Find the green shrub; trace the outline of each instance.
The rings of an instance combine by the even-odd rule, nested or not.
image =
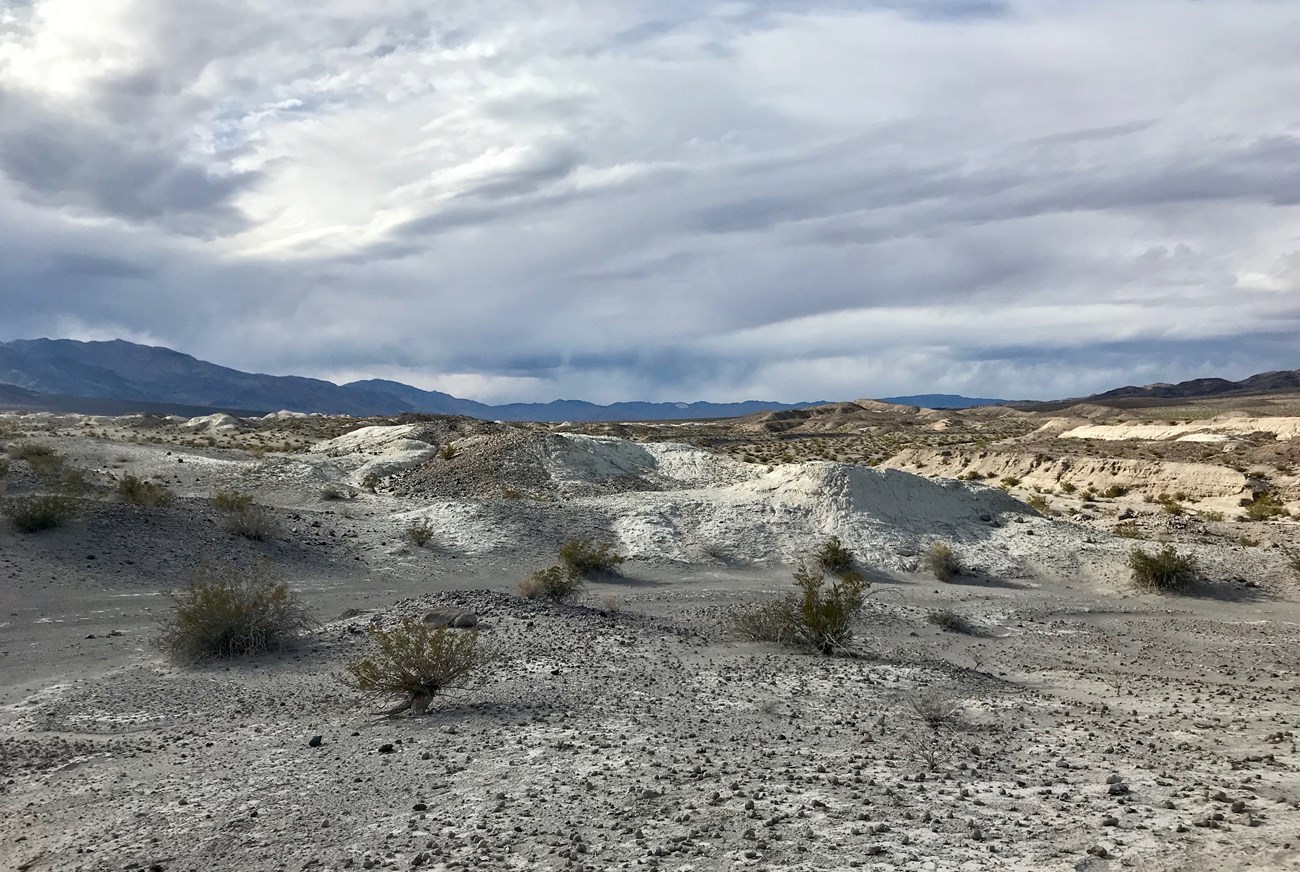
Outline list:
[[[816,564],[803,563],[792,574],[798,591],[741,613],[734,621],[735,633],[748,640],[789,644],[828,654],[847,649],[852,633],[852,621],[861,610],[868,584],[860,574],[850,570],[830,582]]]
[[[1123,538],[1136,539],[1146,538],[1134,521],[1126,521],[1116,526],[1114,530],[1115,535]]]
[[[530,599],[547,599],[557,603],[569,600],[580,594],[585,585],[584,578],[565,566],[553,566],[537,572],[519,584],[518,589],[520,595]]]
[[[1020,477],[1012,476],[1006,476],[1001,479],[1001,484],[1006,487],[1014,487],[1019,485],[1021,481]]]
[[[28,533],[40,532],[58,527],[74,517],[79,509],[79,502],[71,496],[61,493],[56,494],[40,494],[10,499],[4,503],[0,510],[19,532]]]
[[[1045,496],[1038,494],[1033,494],[1026,498],[1026,503],[1033,509],[1041,514],[1045,515],[1049,514],[1051,509],[1050,502]]]
[[[234,490],[217,490],[210,499],[215,509],[227,512],[236,512],[246,510],[254,505],[254,498],[251,493]]]
[[[453,443],[448,442],[441,445],[438,450],[438,455],[441,459],[448,460],[455,458],[458,454],[458,450]]]
[[[7,453],[11,458],[29,461],[55,457],[58,453],[50,446],[38,443],[24,442],[10,445],[7,449]]]
[[[255,541],[263,541],[275,538],[279,531],[279,527],[272,513],[267,507],[254,503],[244,507],[226,512],[221,521],[222,527],[228,532]]]
[[[248,572],[229,567],[202,565],[187,588],[172,593],[174,612],[164,623],[157,645],[182,662],[196,663],[214,659],[253,656],[285,647],[313,625],[311,616],[299,598],[284,582],[272,579],[265,568]]]
[[[939,541],[932,544],[922,557],[922,565],[937,579],[941,581],[947,581],[961,574],[962,568],[960,561],[947,543]]]
[[[1269,520],[1280,517],[1287,517],[1289,513],[1282,502],[1274,495],[1270,493],[1260,493],[1251,498],[1243,498],[1239,504],[1245,508],[1245,517],[1250,520],[1257,521]]]
[[[434,529],[427,520],[421,519],[411,524],[405,531],[406,536],[411,543],[417,547],[424,547],[433,537]]]
[[[616,552],[613,545],[608,543],[599,543],[589,538],[566,541],[558,550],[558,555],[564,566],[572,573],[582,577],[588,577],[602,573],[611,574],[616,572],[617,566],[624,562],[625,558]]]
[[[402,702],[390,711],[390,715],[409,709],[415,715],[423,714],[436,695],[444,689],[464,682],[479,664],[476,648],[477,632],[431,626],[407,617],[391,629],[371,627],[368,634],[378,646],[378,652],[347,663],[345,683],[370,698],[401,698]]]
[[[1188,555],[1179,554],[1172,546],[1168,545],[1153,555],[1135,547],[1130,553],[1128,562],[1131,569],[1134,583],[1139,589],[1161,592],[1172,592],[1182,590],[1189,586],[1196,576],[1197,568],[1195,559]]]
[[[126,475],[117,482],[117,494],[124,501],[131,504],[152,507],[156,507],[168,504],[173,500],[174,496],[170,490],[160,483],[144,480],[132,475]]]
[[[1068,495],[1074,493],[1077,489],[1076,485],[1068,481],[1062,481],[1059,488],[1061,492]]]
[[[1106,498],[1113,499],[1124,496],[1129,492],[1129,487],[1117,484],[1111,484],[1100,495]]]
[[[817,563],[823,571],[835,575],[841,575],[854,571],[856,560],[853,552],[844,546],[838,536],[833,536],[819,547],[814,556]]]

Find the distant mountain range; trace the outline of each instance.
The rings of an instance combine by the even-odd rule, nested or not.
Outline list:
[[[123,341],[89,342],[60,339],[35,339],[0,343],[0,408],[81,412],[93,414],[122,414],[135,411],[193,416],[219,411],[248,415],[283,410],[364,416],[422,413],[460,415],[493,420],[579,421],[677,420],[734,417],[761,411],[803,408],[819,403],[785,404],[759,400],[734,403],[669,403],[629,402],[601,405],[576,400],[490,405],[387,380],[372,379],[341,385],[319,379],[249,373],[209,363],[167,348],[146,346]],[[939,403],[945,408],[998,402],[941,395],[896,399],[907,404]]]
[[[759,412],[810,408],[826,401],[789,404],[756,400],[734,403],[682,403],[622,402],[604,406],[578,400],[490,405],[387,380],[371,379],[340,385],[319,379],[249,373],[213,364],[167,348],[141,345],[120,340],[94,342],[60,339],[34,339],[0,343],[0,410],[42,410],[112,415],[140,412],[194,416],[220,411],[241,415],[263,414],[281,410],[366,417],[416,413],[460,415],[492,420],[556,422],[682,420],[737,417]],[[1300,391],[1300,370],[1262,373],[1239,381],[1210,378],[1167,384],[1124,387],[1087,397],[1048,402],[1013,401],[946,394],[929,394],[882,398],[880,402],[934,409],[954,409],[998,405],[1049,411],[1083,403],[1119,406],[1157,404],[1200,398]]]

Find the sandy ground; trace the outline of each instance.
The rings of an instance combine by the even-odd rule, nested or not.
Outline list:
[[[1244,547],[1187,518],[1142,520],[1149,535],[1164,535],[1202,559],[1208,580],[1190,597],[1136,595],[1124,582],[1123,557],[1134,544],[1094,525],[1039,518],[994,488],[856,472],[826,463],[774,470],[721,467],[673,447],[671,463],[620,445],[548,466],[546,498],[424,497],[385,487],[344,502],[321,501],[322,483],[356,483],[377,462],[392,475],[430,463],[430,448],[392,440],[257,460],[240,451],[125,444],[116,439],[42,436],[93,477],[130,471],[165,478],[180,498],[163,508],[128,507],[103,496],[69,526],[33,536],[0,529],[0,867],[28,870],[639,869],[1300,869],[1300,704],[1300,605],[1279,548]],[[254,661],[181,669],[150,645],[170,589],[205,559],[269,564],[303,594],[323,624],[294,651]],[[367,649],[365,626],[446,607],[478,613],[491,662],[467,687],[447,695],[423,718],[385,720],[338,682],[343,662]],[[728,625],[735,612],[787,588],[797,544],[838,532],[866,562],[874,590],[856,633],[857,657],[826,658],[734,640]],[[567,534],[607,533],[635,558],[572,606],[537,605],[510,593]],[[229,485],[247,486],[274,509],[281,533],[265,543],[226,534],[206,496]],[[915,551],[930,538],[933,525],[982,571],[945,585],[917,572]],[[924,694],[947,695],[960,711],[955,730],[925,727],[913,703]],[[967,616],[978,633],[946,633],[926,620],[939,607]],[[414,548],[401,537],[413,517],[437,522],[431,547]],[[1238,525],[1277,542],[1294,542],[1293,522]],[[502,533],[490,548],[457,539],[465,530]],[[13,493],[31,485],[18,463],[9,474]]]

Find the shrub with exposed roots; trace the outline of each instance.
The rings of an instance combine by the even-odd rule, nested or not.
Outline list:
[[[253,656],[287,647],[301,634],[313,626],[312,617],[297,595],[286,584],[271,577],[266,569],[243,571],[233,567],[202,565],[186,588],[173,592],[174,613],[164,621],[157,645],[181,662],[196,663],[210,660]]]
[[[947,581],[961,574],[963,568],[959,560],[953,551],[950,545],[944,542],[934,542],[922,557],[922,565],[940,581]]]
[[[862,608],[868,583],[859,573],[850,570],[830,581],[815,563],[803,563],[792,574],[798,591],[744,612],[735,619],[734,628],[738,635],[751,641],[767,641],[799,646],[828,655],[847,650],[852,634],[852,622]]]
[[[61,494],[38,494],[11,499],[5,502],[0,510],[19,532],[26,533],[40,532],[58,527],[72,519],[80,508],[79,503],[73,496]]]
[[[444,689],[463,683],[480,663],[476,649],[477,632],[431,626],[407,617],[391,629],[372,627],[367,631],[379,650],[346,664],[345,684],[372,699],[400,699],[400,703],[386,714],[393,715],[409,710],[416,715],[423,714],[433,699]]]
[[[126,475],[117,482],[117,494],[125,502],[136,505],[151,507],[157,507],[170,503],[174,497],[173,493],[165,486],[157,482],[145,480],[133,475]]]
[[[1135,585],[1140,589],[1158,592],[1175,592],[1185,589],[1195,580],[1197,573],[1197,564],[1193,556],[1180,554],[1171,545],[1167,545],[1153,555],[1135,547],[1130,553],[1128,561]]]
[[[572,599],[581,593],[585,585],[584,578],[565,566],[553,566],[537,572],[519,584],[518,591],[521,596],[530,599],[545,599],[555,602],[562,602]]]
[[[601,574],[613,574],[625,558],[617,553],[613,545],[609,543],[598,542],[590,538],[566,541],[558,550],[558,556],[567,569],[578,576],[585,577]]]

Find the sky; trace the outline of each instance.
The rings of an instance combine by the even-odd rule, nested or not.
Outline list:
[[[1300,368],[1300,3],[1284,0],[531,0],[0,0],[0,338],[122,339],[167,346],[237,369],[334,379],[390,378],[483,401],[841,399],[938,392],[1017,399],[1077,396],[1122,385]]]

